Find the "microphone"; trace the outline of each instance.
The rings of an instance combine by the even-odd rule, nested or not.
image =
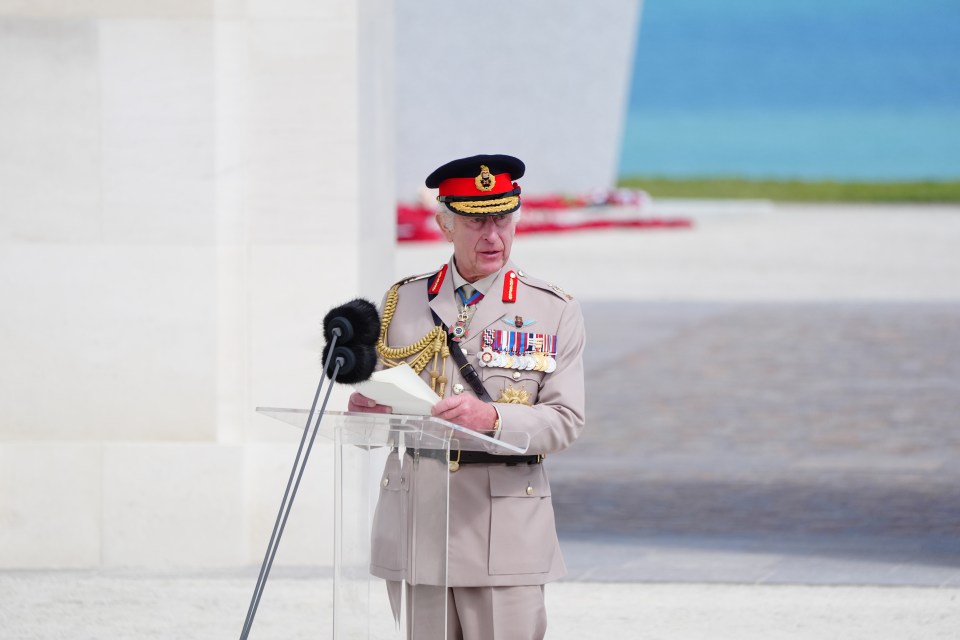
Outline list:
[[[332,309],[324,318],[323,323],[324,338],[328,344],[336,337],[341,344],[351,344],[374,345],[379,337],[380,325],[380,317],[374,304],[362,298],[358,298]]]
[[[241,640],[247,640],[289,515],[333,386],[329,384],[315,424],[313,418],[326,377],[333,382],[352,384],[368,379],[376,367],[377,357],[375,346],[380,330],[380,317],[375,305],[365,299],[357,298],[329,311],[323,319],[323,334],[326,342],[322,354],[324,374],[320,379],[307,420],[274,527],[255,587],[240,636]]]
[[[328,343],[323,350],[322,357],[324,362],[332,362],[339,365],[336,382],[344,384],[353,384],[367,380],[376,368],[377,358],[376,348],[370,345],[358,344],[347,346],[337,346],[332,349],[332,359],[330,355],[332,343]],[[334,373],[334,369],[327,369],[326,374],[332,381]]]
[[[380,317],[374,304],[360,297],[333,309],[324,316],[323,327],[326,344],[322,353],[322,362],[328,363],[325,369],[326,375],[333,381],[334,371],[329,369],[329,363],[339,364],[336,382],[347,384],[354,384],[368,379],[376,367],[377,355],[374,346],[379,336],[380,326]]]

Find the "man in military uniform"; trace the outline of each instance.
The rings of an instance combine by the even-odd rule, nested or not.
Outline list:
[[[408,362],[439,395],[432,416],[499,438],[518,433],[529,435],[529,448],[525,456],[499,456],[483,452],[452,452],[449,469],[449,518],[447,580],[447,637],[469,640],[542,638],[545,632],[544,584],[564,576],[565,568],[559,547],[544,457],[570,446],[584,426],[584,379],[582,357],[586,337],[579,303],[561,289],[529,275],[510,260],[517,220],[520,214],[520,188],[515,181],[524,174],[524,163],[507,155],[482,155],[452,161],[435,170],[426,180],[427,187],[439,189],[440,210],[435,217],[447,241],[453,244],[453,258],[439,270],[394,284],[385,298],[378,351],[383,367]],[[391,410],[355,392],[348,401],[350,411],[387,412]]]

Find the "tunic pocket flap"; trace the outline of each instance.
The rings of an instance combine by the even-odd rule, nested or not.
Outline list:
[[[541,464],[530,464],[522,463],[516,466],[494,467],[489,468],[491,497],[543,498],[551,496],[550,487]]]

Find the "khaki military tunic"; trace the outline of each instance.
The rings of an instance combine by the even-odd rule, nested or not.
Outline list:
[[[449,549],[446,583],[452,587],[539,585],[562,577],[566,573],[557,537],[546,463],[540,464],[463,464],[454,474],[446,471],[446,464],[420,465],[417,473],[394,452],[386,466],[374,525],[372,573],[389,580],[406,580],[412,584],[443,584],[443,578],[426,566],[414,576],[409,572],[409,533],[400,522],[400,491],[418,487],[420,509],[429,504],[429,484],[443,480],[430,474],[449,474]],[[461,346],[476,369],[488,394],[494,399],[501,418],[500,434],[521,433],[529,435],[529,454],[554,454],[573,444],[584,426],[584,375],[582,357],[585,340],[583,320],[579,303],[557,287],[532,277],[508,261],[474,310]],[[400,285],[398,302],[385,339],[388,346],[403,346],[416,342],[436,325],[431,310],[450,328],[458,318],[451,263],[436,296],[428,303],[428,287],[435,279],[423,276]],[[551,372],[477,365],[485,330],[555,336],[555,369]],[[445,362],[445,397],[457,391],[473,394],[451,356]],[[504,302],[504,279],[511,273],[516,275],[513,302]],[[429,366],[420,374],[430,384]]]

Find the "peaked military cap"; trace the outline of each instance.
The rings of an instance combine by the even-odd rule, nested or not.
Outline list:
[[[426,187],[439,189],[438,201],[456,214],[474,217],[488,215],[499,215],[516,211],[520,206],[520,186],[513,181],[523,176],[525,169],[524,163],[515,157],[504,155],[478,155],[448,162],[431,173],[426,180]]]

